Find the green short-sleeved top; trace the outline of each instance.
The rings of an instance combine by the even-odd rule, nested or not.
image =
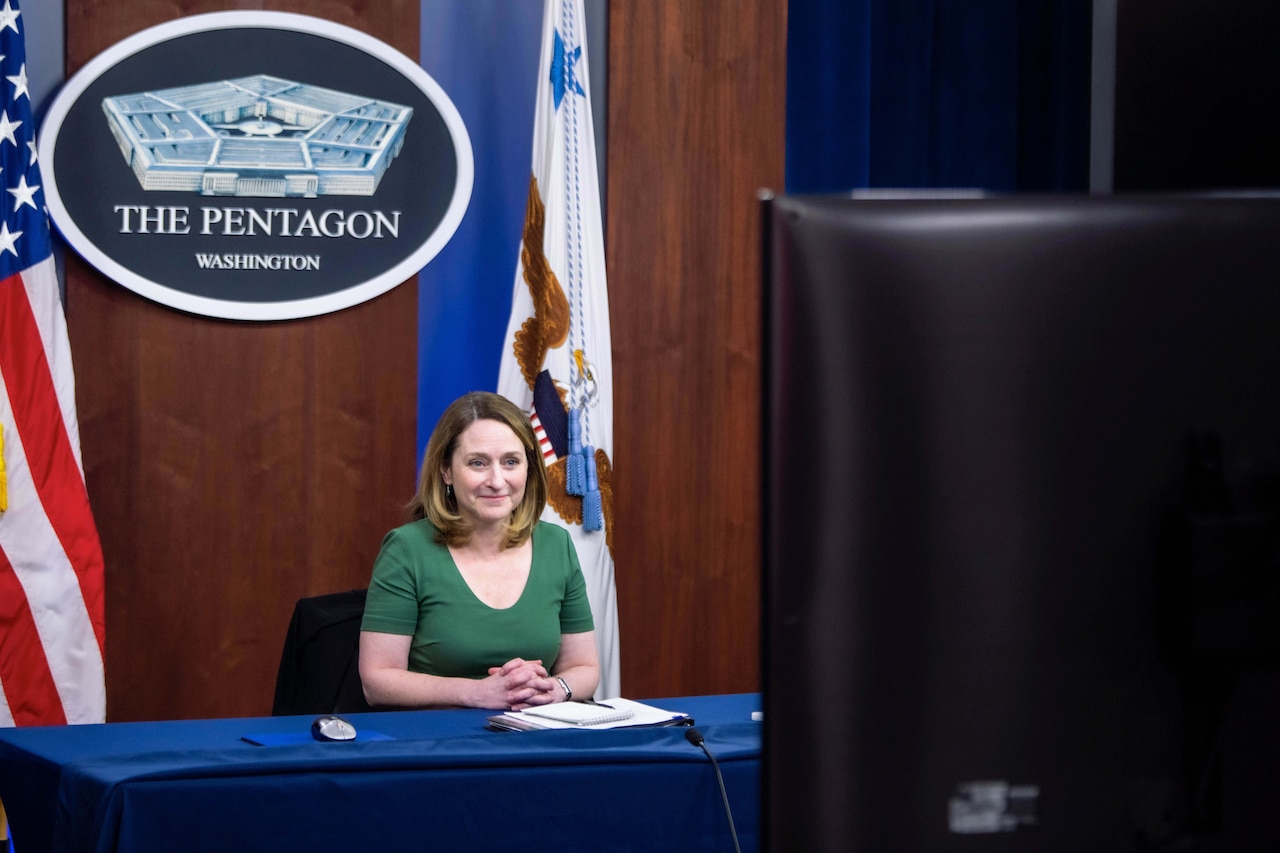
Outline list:
[[[532,535],[532,566],[520,599],[508,609],[494,609],[478,599],[461,575],[447,547],[435,541],[436,528],[424,519],[391,530],[384,539],[373,569],[362,624],[362,630],[412,636],[408,670],[442,676],[484,678],[490,666],[499,666],[514,658],[540,661],[550,671],[559,652],[561,634],[593,631],[593,621],[577,553],[567,531],[553,524],[538,521]]]

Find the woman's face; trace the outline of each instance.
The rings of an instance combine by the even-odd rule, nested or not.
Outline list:
[[[444,482],[452,486],[460,514],[478,528],[507,521],[523,499],[528,473],[525,449],[516,433],[499,420],[476,420],[460,434],[453,455],[441,471]]]

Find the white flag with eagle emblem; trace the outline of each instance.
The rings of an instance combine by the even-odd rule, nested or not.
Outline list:
[[[544,11],[541,59],[536,102],[531,175],[522,244],[516,272],[513,302],[500,369],[498,392],[530,412],[543,447],[550,492],[544,518],[570,529],[582,566],[594,619],[602,674],[596,696],[621,696],[616,596],[612,550],[613,518],[611,463],[613,452],[611,342],[600,204],[582,0],[546,0]]]

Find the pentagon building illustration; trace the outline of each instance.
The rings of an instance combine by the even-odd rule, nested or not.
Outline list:
[[[187,191],[208,195],[255,197],[315,197],[319,195],[373,195],[383,175],[401,149],[413,108],[260,74],[247,77],[105,98],[102,105],[115,140],[144,190]]]

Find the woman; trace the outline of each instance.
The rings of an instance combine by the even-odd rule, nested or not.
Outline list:
[[[455,401],[442,415],[428,443],[416,496],[410,507],[415,520],[388,533],[374,567],[361,629],[359,671],[370,705],[421,708],[454,707],[516,709],[593,696],[600,675],[592,619],[576,551],[566,529],[539,520],[546,502],[547,488],[542,456],[527,416],[503,396],[476,391]]]

